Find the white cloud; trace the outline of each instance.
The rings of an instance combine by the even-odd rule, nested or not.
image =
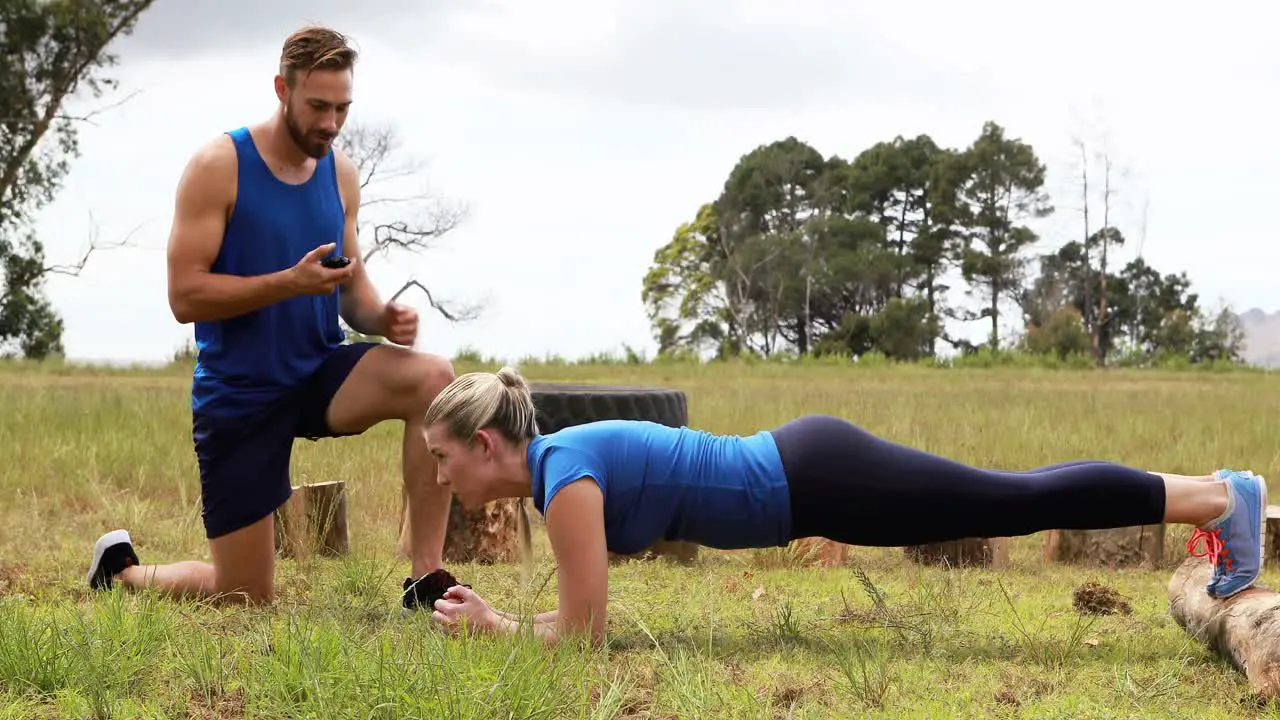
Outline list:
[[[1261,44],[1271,11],[1184,15],[1090,2],[1054,5],[999,2],[960,5],[914,1],[885,7],[805,0],[785,12],[778,3],[570,2],[524,3],[490,0],[453,9],[349,16],[361,54],[355,118],[393,121],[413,151],[427,159],[430,185],[470,205],[473,214],[436,252],[374,266],[375,277],[387,295],[411,274],[454,298],[491,300],[490,312],[473,325],[453,327],[430,317],[420,347],[449,354],[464,344],[509,357],[554,352],[572,356],[628,344],[652,349],[639,291],[654,250],[704,201],[714,198],[736,159],[757,145],[795,134],[824,153],[850,157],[877,140],[926,132],[945,145],[964,146],[989,118],[1035,146],[1049,165],[1059,214],[1044,247],[1076,237],[1070,134],[1085,119],[1107,129],[1131,176],[1120,189],[1122,230],[1137,244],[1144,196],[1150,199],[1145,254],[1162,272],[1188,271],[1202,296],[1271,309],[1280,305],[1270,274],[1278,255],[1271,240],[1269,201],[1277,195],[1280,143],[1271,131],[1278,60]],[[141,87],[145,92],[83,131],[83,152],[62,195],[40,221],[53,260],[71,260],[84,239],[91,210],[111,238],[142,224],[142,249],[103,254],[80,279],[52,281],[52,296],[67,318],[67,347],[74,357],[162,359],[191,332],[171,321],[165,299],[164,248],[174,184],[189,154],[213,134],[266,117],[273,109],[271,74],[282,35],[309,18],[306,9],[262,10],[272,32],[224,35],[207,15],[198,25],[157,21],[174,56],[142,52],[122,62],[126,91]],[[246,24],[258,17],[248,5],[222,15]]]
[[[248,50],[258,53],[270,47],[277,56],[284,37],[306,24],[327,24],[356,37],[366,33],[376,34],[376,28],[394,26],[398,20],[407,17],[437,18],[446,16],[452,11],[453,3],[418,0],[382,0],[361,4],[340,0],[220,0],[188,0],[162,1],[153,4],[139,19],[131,35],[121,40],[117,46],[122,57],[130,61],[144,61],[156,58],[175,59],[204,55],[224,57]],[[434,26],[429,23],[414,23],[420,32]],[[274,57],[268,53],[262,57],[269,63]]]

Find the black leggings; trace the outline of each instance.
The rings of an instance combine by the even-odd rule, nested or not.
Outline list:
[[[772,430],[789,482],[792,514],[792,538],[822,537],[851,545],[893,547],[969,537],[1019,536],[1050,529],[1100,529],[1162,522],[1165,506],[1163,479],[1148,472],[1104,461],[1077,461],[1025,471],[1000,471],[980,469],[881,439],[840,418],[812,414]]]

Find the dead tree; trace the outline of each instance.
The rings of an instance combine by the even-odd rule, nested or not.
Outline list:
[[[432,249],[441,238],[459,226],[466,216],[466,208],[423,190],[401,192],[397,186],[412,181],[422,170],[421,162],[405,153],[395,129],[389,125],[368,125],[353,123],[344,129],[338,147],[351,158],[357,169],[361,192],[358,231],[363,252],[362,261],[368,264],[376,258],[386,258],[397,253],[420,254]],[[450,322],[467,322],[479,316],[482,307],[472,304],[456,304],[437,297],[421,282],[410,275],[390,298],[397,299],[410,289],[420,289],[430,307]]]
[[[358,228],[362,250],[362,261],[367,264],[379,258],[387,259],[399,253],[419,255],[435,247],[441,238],[459,226],[466,216],[466,207],[412,186],[422,169],[420,161],[406,153],[394,128],[389,125],[350,124],[344,130],[339,147],[356,165],[361,191],[360,218]],[[514,533],[504,533],[498,538],[492,529],[514,527],[515,507],[509,504],[499,503],[478,512],[468,513],[454,499],[449,518],[448,538],[476,538],[475,543],[452,541],[445,555],[458,561],[488,558],[496,539],[502,550],[513,550]],[[387,300],[395,301],[411,290],[419,290],[429,307],[451,323],[468,322],[478,317],[482,308],[477,304],[454,303],[439,297],[424,283],[410,275]],[[402,489],[401,524],[397,550],[402,557],[410,556],[408,489]],[[506,559],[507,553],[503,552],[493,559]]]
[[[1098,321],[1094,314],[1094,308],[1091,302],[1091,284],[1088,278],[1092,270],[1090,255],[1092,234],[1090,230],[1089,209],[1090,204],[1089,191],[1088,155],[1086,143],[1081,137],[1075,137],[1073,143],[1079,152],[1081,167],[1081,191],[1083,230],[1082,248],[1084,269],[1083,288],[1083,318],[1085,326],[1092,339],[1095,362],[1101,357],[1099,347]]]

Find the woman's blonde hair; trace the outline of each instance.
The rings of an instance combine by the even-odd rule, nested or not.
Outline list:
[[[496,373],[474,372],[460,375],[440,392],[431,404],[425,416],[425,426],[443,424],[451,435],[469,445],[481,429],[492,428],[509,441],[515,443],[531,440],[539,434],[535,407],[528,384],[515,368],[503,367]],[[524,580],[528,582],[532,569],[532,544],[530,520],[524,498],[517,498],[517,520],[518,546]]]
[[[425,421],[427,427],[442,422],[454,438],[469,444],[480,429],[493,428],[514,444],[529,440],[538,434],[535,409],[529,386],[521,375],[512,367],[503,367],[497,373],[473,372],[460,375],[440,392],[427,410]]]

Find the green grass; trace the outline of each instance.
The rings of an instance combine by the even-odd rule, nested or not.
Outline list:
[[[279,562],[279,600],[266,610],[172,602],[143,593],[88,594],[83,579],[93,540],[106,529],[129,527],[145,563],[208,557],[199,522],[198,479],[191,449],[186,370],[94,370],[9,364],[0,367],[0,718],[88,717],[437,718],[795,717],[954,718],[1230,718],[1280,715],[1251,702],[1245,680],[1178,629],[1169,616],[1164,585],[1184,551],[1187,529],[1170,529],[1164,567],[1153,571],[1046,565],[1039,557],[1041,536],[1018,539],[1009,570],[947,570],[911,565],[894,549],[854,549],[848,567],[812,568],[788,551],[708,553],[693,567],[636,561],[611,569],[610,647],[594,654],[567,647],[548,652],[526,638],[453,640],[435,631],[427,617],[401,617],[398,585],[409,568],[392,553],[400,498],[399,426],[388,424],[357,438],[295,444],[294,482],[346,479],[351,496],[352,553],[344,559]],[[1089,456],[1172,473],[1202,474],[1223,465],[1276,472],[1280,380],[1267,374],[1009,369],[855,368],[826,363],[699,366],[676,364],[549,364],[525,367],[531,378],[668,385],[689,393],[691,425],[722,432],[750,432],[814,411],[841,415],[882,436],[971,463],[1015,469]],[[452,568],[497,608],[546,610],[555,602],[552,565],[543,543],[536,578],[525,587],[514,566]],[[1131,615],[1085,616],[1072,610],[1072,590],[1091,579],[1114,587],[1133,604]],[[878,508],[848,508],[852,522]]]

